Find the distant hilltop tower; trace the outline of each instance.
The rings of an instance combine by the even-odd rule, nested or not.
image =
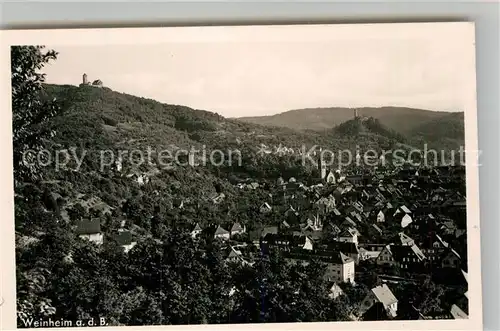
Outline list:
[[[88,78],[86,73],[84,73],[83,76],[83,80],[82,84],[84,85],[88,85],[89,84],[88,82]]]
[[[355,119],[359,118],[358,111],[358,110],[356,107],[354,110],[354,119]]]
[[[319,149],[318,164],[318,168],[320,175],[320,179],[324,179],[326,176],[327,169],[326,168],[326,164],[325,160],[323,160],[322,150],[321,146]]]

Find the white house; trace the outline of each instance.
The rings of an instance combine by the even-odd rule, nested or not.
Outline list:
[[[358,244],[358,232],[351,228],[349,228],[340,233],[337,240],[341,242],[350,242]]]
[[[343,291],[338,284],[334,283],[333,283],[329,290],[328,297],[332,300],[334,300],[345,293]]]
[[[325,276],[328,281],[339,282],[347,282],[354,283],[355,277],[355,261],[341,252],[339,252],[333,256],[332,260],[327,263],[327,270]]]
[[[404,205],[401,206],[397,209],[393,215],[393,216],[397,216],[395,215],[403,213],[406,214],[411,214],[412,212]]]
[[[394,258],[391,245],[386,245],[379,254],[376,261],[377,265],[386,265],[390,266],[397,265],[397,263]]]
[[[335,175],[331,170],[326,177],[326,182],[332,184],[336,184],[336,177]]]
[[[235,248],[231,246],[230,249],[228,256],[227,255],[226,261],[233,262],[242,262],[243,260],[241,251],[240,251]]]
[[[123,248],[125,253],[127,253],[138,243],[132,239],[132,235],[130,231],[122,229],[119,229],[117,234],[113,236],[115,237],[114,238],[119,245]]]
[[[406,228],[407,226],[413,222],[413,221],[410,215],[408,214],[404,214],[404,215],[401,219],[401,226],[402,228]]]
[[[398,234],[401,245],[406,246],[411,246],[415,244],[414,240],[410,237],[404,233],[402,232],[401,232]]]
[[[385,222],[385,216],[382,210],[380,210],[377,215],[377,223],[381,223]]]
[[[191,232],[191,234],[192,238],[196,238],[202,231],[201,227],[200,227],[199,223],[196,223],[195,227],[194,228]]]
[[[312,250],[313,248],[313,243],[311,239],[310,238],[306,236],[305,238],[305,242],[303,246],[302,247],[303,249],[308,250]]]

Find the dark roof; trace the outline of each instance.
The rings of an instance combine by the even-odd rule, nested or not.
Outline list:
[[[390,247],[389,248],[395,261],[402,262],[405,257],[413,256],[418,258],[421,261],[425,259],[425,256],[417,246],[415,245],[410,246],[406,245],[407,246],[399,245],[390,245]]]
[[[399,232],[401,233],[398,233],[400,243],[403,245],[410,245],[415,242],[414,241],[414,240],[404,233],[403,232]]]
[[[384,285],[378,286],[376,287],[371,290],[379,302],[381,302],[385,307],[389,306],[394,303],[398,302],[398,301],[386,284],[382,284]]]
[[[96,218],[94,218],[89,220],[87,219],[82,220],[78,222],[77,221],[76,229],[76,233],[79,235],[100,233],[101,232],[101,228],[100,219]]]

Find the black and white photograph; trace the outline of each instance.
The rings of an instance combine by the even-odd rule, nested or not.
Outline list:
[[[6,187],[13,196],[12,222],[0,236],[15,238],[15,270],[11,270],[14,299],[1,298],[15,307],[17,328],[42,328],[193,325],[204,324],[261,324],[327,322],[340,329],[365,328],[383,320],[383,329],[420,328],[438,320],[449,320],[448,328],[459,329],[480,325],[481,301],[477,168],[481,165],[477,145],[475,91],[474,24],[462,22],[154,28],[49,31],[29,34],[10,44],[10,95],[12,138],[12,188]]]

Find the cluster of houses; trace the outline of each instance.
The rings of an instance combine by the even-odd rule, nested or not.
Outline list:
[[[235,221],[226,228],[227,223],[203,228],[200,224],[194,224],[190,230],[193,239],[206,234],[216,240],[227,242],[227,262],[252,264],[254,260],[277,250],[289,261],[307,264],[314,260],[323,262],[326,266],[325,279],[332,285],[327,289],[332,300],[343,294],[338,285],[342,283],[356,284],[360,271],[355,271],[360,264],[371,264],[378,274],[389,274],[397,269],[402,279],[415,275],[430,274],[446,270],[445,274],[467,274],[465,219],[465,170],[459,167],[441,167],[426,169],[379,169],[368,172],[353,172],[329,171],[320,164],[320,178],[313,183],[303,184],[295,178],[279,178],[272,187],[274,198],[259,204],[259,211],[269,224],[256,228],[250,220]],[[389,318],[397,317],[397,300],[388,285],[399,277],[388,277],[392,280],[372,289],[360,305],[357,315],[362,316],[376,304],[383,306]],[[98,220],[83,220],[77,226],[77,235],[102,245],[104,240]],[[112,236],[127,252],[136,244],[128,230],[121,229]],[[236,185],[239,189],[256,190],[269,189],[268,183],[250,182]],[[455,318],[466,316],[467,309],[454,304],[449,315]],[[216,205],[226,197],[220,192],[211,198]]]

